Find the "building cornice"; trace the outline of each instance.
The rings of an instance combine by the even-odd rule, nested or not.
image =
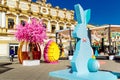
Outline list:
[[[67,8],[61,9],[60,10],[59,6],[54,7],[49,3],[47,4],[46,2],[45,4],[46,0],[45,1],[45,2],[44,1],[44,0],[43,1],[44,3],[41,2],[39,1],[35,3],[36,2],[30,2],[26,0],[19,0],[21,1],[15,0],[4,0],[4,4],[2,4],[4,5],[0,4],[0,11],[9,12],[7,11],[11,12],[9,11],[14,12],[17,14],[22,14],[20,13],[24,14],[28,14],[29,16],[33,16],[31,15],[35,16],[44,17],[48,17],[52,19],[55,19],[63,21],[68,21],[70,22],[71,20],[74,21],[74,11],[70,10],[65,9]],[[54,12],[58,13],[54,16],[53,15],[53,14],[49,11],[54,10]]]

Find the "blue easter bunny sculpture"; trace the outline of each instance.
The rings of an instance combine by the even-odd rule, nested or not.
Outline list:
[[[62,70],[51,72],[49,74],[50,76],[57,77],[70,80],[117,80],[117,76],[116,76],[109,72],[102,71],[98,71],[99,66],[98,62],[94,59],[92,59],[92,49],[90,45],[90,42],[88,37],[87,28],[86,26],[88,22],[90,19],[90,11],[91,13],[90,9],[84,11],[82,7],[78,4],[77,4],[73,7],[75,7],[76,16],[77,18],[77,22],[78,22],[72,34],[73,37],[76,38],[77,41],[76,46],[73,57],[71,61],[71,68],[69,69]]]
[[[84,11],[80,5],[75,5],[75,10],[78,24],[77,22],[77,24],[72,34],[73,37],[77,39],[76,46],[73,57],[71,62],[72,70],[73,73],[78,73],[75,75],[80,75],[86,73],[84,74],[89,73],[88,66],[87,67],[89,59],[92,58],[92,50],[88,36],[87,30],[87,26],[86,28],[88,22],[90,19],[90,11],[91,13],[90,9]]]

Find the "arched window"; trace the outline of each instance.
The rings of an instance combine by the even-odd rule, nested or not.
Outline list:
[[[24,27],[25,25],[25,21],[23,20],[21,20],[21,23]]]
[[[12,18],[8,18],[8,29],[13,29],[14,27],[14,23],[15,25],[14,20],[13,18]]]
[[[55,28],[56,30],[55,25],[52,25],[52,29],[51,32],[54,33],[55,33]]]
[[[60,30],[63,30],[63,26],[60,26]]]
[[[43,23],[43,27],[47,28],[47,27],[46,23]]]

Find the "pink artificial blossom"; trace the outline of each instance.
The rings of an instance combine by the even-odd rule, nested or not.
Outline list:
[[[15,37],[20,41],[34,42],[36,42],[34,43],[38,42],[42,44],[44,42],[44,38],[45,40],[47,38],[46,33],[46,28],[42,26],[45,26],[43,25],[43,21],[41,21],[43,20],[39,21],[35,18],[31,18],[31,23],[25,22],[25,23],[24,27],[22,24],[17,25],[17,32],[15,33]]]

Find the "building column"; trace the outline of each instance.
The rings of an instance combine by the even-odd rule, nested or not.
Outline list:
[[[48,22],[47,26],[48,24],[47,28],[48,32],[51,32],[51,24],[49,20]]]
[[[17,15],[16,18],[16,25],[20,24],[19,23],[19,15]]]
[[[4,5],[4,0],[2,0],[2,5]]]
[[[71,29],[73,29],[74,31],[75,25],[71,25]]]
[[[58,21],[56,25],[56,30],[59,30],[59,26]]]
[[[28,23],[30,23],[31,19],[30,21],[31,17],[28,18]]]
[[[5,12],[2,12],[2,26],[0,27],[4,27],[2,28],[6,27],[6,19]]]
[[[68,28],[67,27],[65,23],[64,25],[64,29]]]
[[[2,25],[2,12],[0,12],[0,28]]]

